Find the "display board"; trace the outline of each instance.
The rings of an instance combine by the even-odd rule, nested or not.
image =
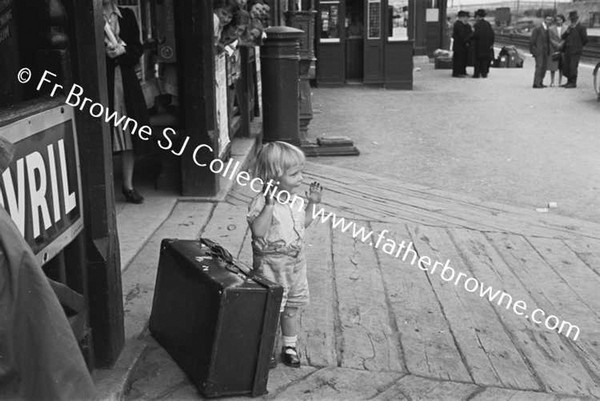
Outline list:
[[[321,1],[319,6],[320,8],[320,18],[321,24],[320,41],[325,43],[330,42],[340,42],[340,1]]]
[[[79,234],[83,227],[82,195],[78,146],[72,107],[59,106],[0,128],[0,135],[5,137],[15,145],[16,152],[10,167],[0,176],[0,205],[8,212],[41,264],[45,263],[57,254]]]
[[[408,0],[389,0],[390,23],[388,29],[388,41],[397,41],[408,40],[408,23],[409,13]]]

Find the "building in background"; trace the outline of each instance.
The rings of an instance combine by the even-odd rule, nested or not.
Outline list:
[[[319,0],[317,4],[316,40],[317,58],[317,84],[322,85],[339,85],[349,82],[358,82],[366,84],[381,85],[391,88],[412,89],[413,56],[431,56],[435,50],[444,46],[446,40],[446,0]]]

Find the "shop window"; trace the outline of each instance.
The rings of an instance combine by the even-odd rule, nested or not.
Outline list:
[[[320,20],[321,22],[320,41],[325,43],[328,42],[339,42],[340,38],[340,1],[320,1]]]
[[[388,8],[389,13],[388,30],[388,41],[397,41],[408,40],[408,0],[390,0]]]

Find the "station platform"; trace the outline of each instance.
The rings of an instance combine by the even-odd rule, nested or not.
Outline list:
[[[590,110],[598,109],[589,78],[583,79],[587,67],[582,65],[580,87],[570,92],[556,87],[533,92],[532,60],[527,60],[525,69],[493,70],[487,80],[449,78],[449,70],[434,70],[432,63],[415,72],[415,91],[367,90],[356,87],[314,90],[315,117],[310,130],[318,135],[344,132],[354,139],[362,154],[358,157],[309,159],[305,174],[305,182],[320,181],[325,188],[323,208],[374,232],[387,231],[386,237],[411,242],[419,256],[448,260],[456,270],[580,327],[577,341],[532,322],[493,302],[393,257],[328,223],[316,222],[306,231],[311,303],[302,314],[299,344],[304,365],[298,370],[280,364],[269,373],[269,394],[262,398],[288,400],[600,400],[600,223],[594,219],[553,212],[539,213],[529,204],[516,204],[509,199],[482,199],[471,191],[449,191],[441,185],[424,184],[419,169],[435,167],[425,159],[429,156],[413,148],[393,147],[390,152],[415,159],[414,171],[401,171],[377,162],[377,152],[372,142],[381,141],[374,130],[390,113],[402,113],[404,125],[397,134],[424,130],[444,130],[449,142],[457,129],[498,129],[498,134],[518,129],[540,136],[553,120],[546,120],[560,109],[545,109],[543,116],[526,121],[518,118],[527,106],[553,103],[545,101],[549,97],[571,98]],[[251,260],[250,238],[245,216],[252,192],[234,185],[223,200],[188,200],[142,187],[147,200],[143,205],[120,205],[118,211],[119,236],[127,246],[121,251],[127,345],[114,369],[94,372],[103,398],[116,400],[189,400],[202,398],[180,369],[147,332],[161,238],[214,239],[246,263]],[[501,107],[508,118],[502,130],[485,124],[492,118],[481,111]],[[375,113],[369,118],[345,118],[359,100]],[[331,99],[355,99],[355,105],[332,106]],[[578,121],[578,130],[597,128],[597,121]],[[238,153],[249,163],[253,144]]]

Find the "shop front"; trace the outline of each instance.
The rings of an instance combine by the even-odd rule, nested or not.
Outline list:
[[[320,0],[317,5],[317,36],[316,40],[317,58],[317,83],[322,86],[350,83],[359,83],[381,85],[387,88],[412,89],[413,81],[413,55],[431,55],[434,50],[442,46],[445,15],[446,0]]]
[[[388,88],[412,89],[413,51],[413,43],[408,33],[411,26],[408,0],[321,0],[318,5],[317,54],[317,84],[322,85],[338,85],[346,83],[358,83],[382,85]]]

